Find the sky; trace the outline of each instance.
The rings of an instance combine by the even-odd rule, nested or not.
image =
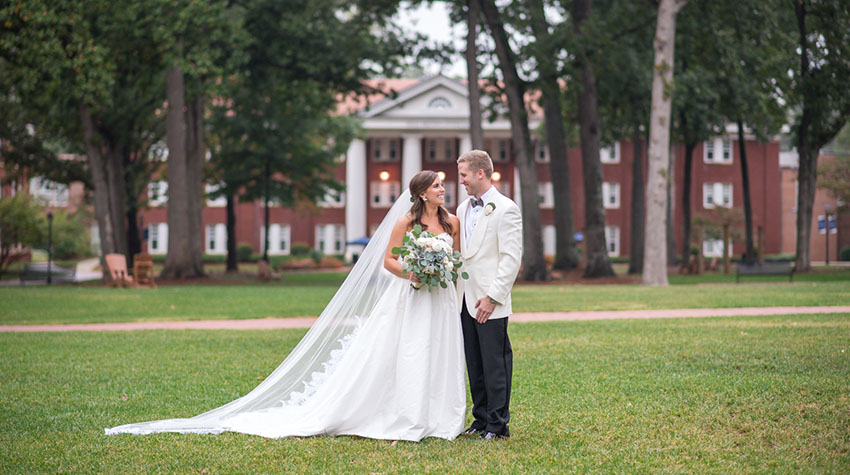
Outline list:
[[[450,25],[449,9],[445,3],[439,2],[429,4],[422,4],[413,9],[408,5],[403,5],[398,18],[399,24],[425,34],[434,42],[445,42],[451,40],[461,52],[465,48],[466,28],[465,24]],[[443,74],[450,77],[466,77],[466,64],[462,56],[458,55],[453,64],[443,70]],[[433,62],[424,61],[420,64],[425,70],[426,74],[431,75],[440,73],[440,65]]]

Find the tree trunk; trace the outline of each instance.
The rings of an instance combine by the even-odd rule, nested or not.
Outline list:
[[[645,234],[644,223],[645,216],[643,163],[643,147],[639,127],[635,125],[633,136],[633,145],[634,155],[632,179],[631,209],[630,230],[629,274],[641,274],[643,267],[644,238]]]
[[[810,105],[807,100],[804,88],[804,93],[801,116],[797,133],[798,142],[797,146],[799,163],[798,172],[798,191],[796,229],[797,233],[796,246],[795,271],[799,272],[811,270],[810,255],[810,234],[812,218],[812,213],[815,191],[818,150],[813,150],[809,141],[809,132],[811,117]],[[806,23],[807,12],[805,8],[804,2],[795,2],[795,11],[797,19],[800,44],[800,76],[805,83],[809,78],[809,70],[808,43]]]
[[[183,74],[181,68],[174,67],[167,70],[165,79],[166,83],[167,107],[166,127],[168,152],[168,166],[167,170],[168,186],[168,205],[167,209],[168,233],[168,252],[161,278],[179,278],[196,277],[191,257],[192,239],[202,239],[201,235],[190,235],[189,210],[189,199],[190,187],[188,183],[187,156],[187,131],[185,101],[185,87]]]
[[[235,195],[228,185],[226,195],[226,217],[227,239],[227,251],[226,272],[231,273],[238,272],[238,253],[236,237]]]
[[[204,243],[204,230],[202,216],[204,206],[203,165],[205,156],[203,134],[203,98],[199,95],[192,100],[187,109],[187,138],[186,143],[188,212],[189,236],[195,236],[189,241],[190,249],[189,259],[193,276],[198,277],[204,277],[203,263]]]
[[[138,210],[136,204],[131,202],[127,208],[126,213],[126,221],[128,226],[127,235],[127,244],[128,268],[132,268],[135,256],[142,251],[140,231],[138,224]]]
[[[470,0],[468,3],[468,9],[467,24],[468,28],[466,56],[468,79],[468,97],[470,112],[470,136],[473,149],[480,150],[484,148],[481,108],[480,101],[480,90],[477,57],[476,43],[478,27],[480,19],[480,8],[479,0]],[[461,151],[462,154],[467,151]]]
[[[126,202],[127,186],[126,186],[124,161],[116,145],[112,144],[105,153],[106,172],[109,189],[110,201],[110,213],[112,217],[113,231],[113,239],[115,243],[115,252],[125,255],[130,263],[130,257],[128,251],[126,215]]]
[[[263,260],[267,263],[269,262],[268,257],[268,251],[270,242],[269,238],[270,232],[270,178],[271,174],[270,165],[270,161],[267,157],[265,164],[264,177],[264,222],[265,230],[263,238]]]
[[[675,0],[660,0],[654,43],[653,79],[650,124],[650,138],[648,160],[646,233],[644,270],[642,280],[645,285],[667,285],[667,262],[665,233],[667,226],[667,183],[669,179],[668,158],[670,151],[670,123],[676,14],[685,3]]]
[[[596,83],[591,63],[584,54],[578,54],[576,60],[581,82],[578,93],[578,118],[580,129],[580,143],[581,147],[583,179],[585,191],[585,224],[584,237],[586,256],[586,265],[583,275],[587,277],[605,277],[614,275],[608,255],[605,232],[605,213],[602,192],[602,167],[599,154],[601,134],[599,123]],[[592,8],[592,0],[575,0],[573,4],[573,26],[576,34],[580,34],[582,23],[590,16]]]
[[[100,240],[101,252],[102,256],[116,252],[110,206],[110,199],[109,188],[101,148],[97,143],[95,126],[88,105],[82,102],[78,105],[84,141],[94,190],[94,205]]]
[[[668,156],[668,167],[667,194],[666,200],[667,200],[666,240],[667,260],[668,264],[672,264],[676,263],[676,247],[674,225],[674,218],[675,202],[673,198],[675,195],[675,154],[672,142]]]
[[[482,0],[482,8],[494,40],[501,70],[503,74],[508,102],[515,162],[519,172],[521,188],[521,207],[523,218],[523,236],[524,248],[520,278],[527,281],[540,281],[549,279],[543,254],[541,218],[538,197],[538,182],[536,164],[532,153],[527,111],[524,100],[524,87],[518,75],[513,54],[497,8],[493,0]]]
[[[564,125],[561,103],[561,92],[558,80],[558,71],[554,61],[557,57],[556,50],[551,46],[555,43],[548,32],[549,26],[546,21],[542,1],[532,0],[529,4],[532,30],[538,44],[537,53],[537,61],[539,70],[547,140],[549,150],[551,175],[554,203],[554,219],[556,239],[556,253],[553,268],[558,269],[573,269],[579,266],[579,255],[574,239],[574,222]]]
[[[692,212],[691,199],[693,158],[693,154],[697,144],[695,143],[685,143],[684,171],[684,176],[682,202],[684,216],[683,231],[683,239],[681,255],[682,259],[681,268],[686,269],[690,265],[691,253],[691,231],[692,219],[691,210]]]
[[[746,145],[743,128],[743,122],[740,118],[737,119],[739,151],[744,200],[746,249],[743,261],[751,264],[755,259],[755,252],[753,234],[753,227],[752,208],[747,158],[746,149]]]

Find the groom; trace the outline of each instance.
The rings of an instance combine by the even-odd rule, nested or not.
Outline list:
[[[512,367],[512,351],[507,332],[508,316],[512,313],[510,292],[519,270],[522,251],[522,220],[518,206],[492,186],[493,163],[486,151],[473,150],[462,155],[458,160],[459,180],[471,198],[458,206],[457,215],[460,221],[461,249],[465,269],[469,275],[469,280],[458,279],[458,294],[460,299],[461,318],[468,375],[473,404],[473,422],[464,434],[487,440],[510,437],[508,426]]]

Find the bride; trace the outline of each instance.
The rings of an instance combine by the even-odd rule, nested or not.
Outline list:
[[[305,336],[275,371],[250,393],[223,406],[191,418],[162,420],[124,425],[105,430],[107,434],[131,433],[142,434],[161,432],[201,433],[239,432],[272,438],[319,435],[354,435],[377,439],[420,441],[428,436],[452,440],[463,431],[466,409],[465,373],[461,328],[455,287],[414,290],[410,284],[416,276],[404,274],[400,263],[391,252],[392,247],[401,246],[403,234],[417,224],[459,249],[459,221],[443,208],[445,190],[437,173],[425,170],[411,178],[409,187],[392,207],[338,291]]]

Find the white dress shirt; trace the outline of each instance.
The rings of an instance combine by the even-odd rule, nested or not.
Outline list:
[[[464,238],[466,242],[468,242],[472,234],[479,217],[485,206],[470,206],[467,207],[464,226]],[[480,197],[486,206],[488,199],[491,199],[495,189],[491,184],[491,187]]]

